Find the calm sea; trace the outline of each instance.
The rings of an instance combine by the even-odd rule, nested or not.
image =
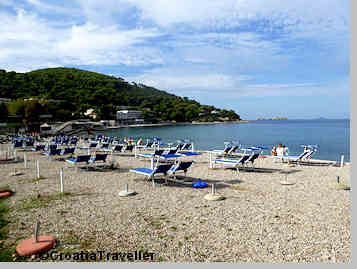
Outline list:
[[[271,148],[280,143],[288,146],[290,153],[295,154],[301,153],[303,149],[300,145],[307,144],[315,144],[319,145],[319,150],[313,157],[317,159],[336,161],[340,159],[340,155],[344,155],[345,161],[350,161],[350,120],[346,119],[336,120],[296,120],[274,121],[251,121],[247,123],[228,123],[200,125],[157,126],[153,127],[142,127],[113,129],[104,133],[107,135],[125,137],[139,137],[148,138],[156,136],[162,138],[164,143],[175,142],[179,139],[187,139],[193,141],[196,149],[202,150],[219,149],[224,149],[224,141],[236,141],[245,146],[262,145]]]

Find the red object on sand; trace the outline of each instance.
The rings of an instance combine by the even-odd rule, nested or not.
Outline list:
[[[267,156],[263,155],[259,155],[258,158],[267,158]]]
[[[56,241],[52,236],[48,235],[39,235],[38,238],[37,243],[34,243],[33,238],[30,238],[25,240],[18,244],[16,248],[16,252],[21,256],[29,256],[43,252],[45,252],[49,250],[55,245]]]
[[[1,189],[0,192],[0,197],[11,196],[11,192],[7,190],[3,189]]]

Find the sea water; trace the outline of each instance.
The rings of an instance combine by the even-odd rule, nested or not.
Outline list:
[[[269,154],[273,146],[277,146],[280,143],[288,147],[290,154],[300,154],[303,150],[302,145],[318,145],[318,152],[312,157],[318,159],[335,161],[340,159],[341,155],[344,155],[344,160],[350,162],[350,119],[322,120],[273,120],[251,121],[244,123],[224,123],[212,124],[161,126],[111,129],[105,132],[105,135],[124,137],[142,137],[145,144],[145,139],[154,137],[158,137],[162,139],[163,143],[177,143],[177,140],[182,140],[186,139],[194,143],[195,149],[202,150],[223,149],[225,141],[232,141],[237,144],[242,144],[242,147],[255,146],[265,146],[269,148],[263,153]]]

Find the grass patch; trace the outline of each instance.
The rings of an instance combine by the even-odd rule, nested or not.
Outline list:
[[[32,183],[34,183],[47,178],[41,176],[38,178],[34,178],[29,181]]]
[[[47,178],[40,176],[39,178],[25,179],[20,179],[19,182],[20,184],[35,183],[45,179]]]
[[[162,257],[160,257],[155,261],[158,262],[167,262],[167,260]]]
[[[55,212],[61,215],[63,215],[69,212],[70,211],[64,210],[58,210]]]
[[[248,191],[248,189],[243,187],[237,186],[231,186],[232,189],[240,191]]]
[[[25,260],[25,258],[18,256],[15,249],[5,245],[4,241],[8,238],[8,231],[9,233],[7,226],[9,222],[6,218],[7,215],[10,210],[8,206],[5,202],[8,197],[0,197],[0,262],[26,261]],[[0,189],[4,189],[10,191],[12,194],[13,192],[9,189],[7,185],[6,187],[0,187]]]
[[[5,200],[5,196],[4,198],[0,198],[0,240],[4,240],[7,238],[8,232],[7,228],[6,227],[9,222],[5,217],[6,215],[9,211],[9,207],[3,202]]]
[[[70,232],[64,236],[59,240],[62,244],[69,245],[80,245],[80,238],[75,234],[71,231],[72,232]]]
[[[157,236],[161,239],[164,239],[168,237],[168,235],[166,234],[160,234]]]
[[[172,226],[169,228],[173,231],[177,231],[177,227],[176,226]]]
[[[159,229],[161,227],[161,223],[159,221],[155,220],[151,221],[150,223],[153,228]]]
[[[66,196],[71,195],[68,193],[56,193],[54,194],[46,194],[40,195],[39,193],[36,197],[32,197],[28,199],[21,200],[20,202],[21,204],[19,208],[21,210],[28,210],[36,208],[47,207],[51,202],[55,200],[59,200]]]
[[[92,243],[94,243],[90,240],[83,240],[81,241],[80,242],[80,249],[83,250],[90,250],[92,246]]]

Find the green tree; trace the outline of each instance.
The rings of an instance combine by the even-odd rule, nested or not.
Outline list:
[[[17,99],[9,104],[8,107],[9,114],[16,116],[24,117],[25,113],[25,102],[23,100],[19,99]]]
[[[7,107],[5,103],[0,103],[0,118],[4,118],[4,119],[8,117],[8,111]]]
[[[36,121],[38,121],[39,117],[39,115],[45,112],[43,107],[38,101],[34,100],[35,101],[30,101],[26,102],[24,110],[24,123],[26,124],[30,124]]]

